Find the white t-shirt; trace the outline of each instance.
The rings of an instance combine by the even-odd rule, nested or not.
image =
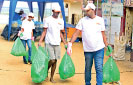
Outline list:
[[[87,17],[83,17],[78,23],[76,27],[76,29],[82,30],[82,35],[83,47],[85,52],[92,52],[97,51],[105,47],[105,46],[102,35],[101,31],[105,31],[104,19],[98,16],[97,16],[93,19],[90,18],[86,16]]]
[[[24,18],[25,16],[25,19],[27,15],[24,13],[21,15],[21,18]]]
[[[24,29],[24,32],[22,34],[24,35],[21,37],[20,38],[24,40],[31,39],[31,34],[33,29],[35,29],[35,26],[33,21],[28,21],[26,18],[22,23],[22,27],[20,27]]]
[[[63,30],[64,28],[64,23],[63,19],[59,18],[57,18],[57,19],[52,17],[51,15],[49,18],[48,16],[45,20],[44,18],[44,26],[42,27],[47,28],[47,31],[45,39],[45,43],[53,45],[60,45],[61,40],[60,35],[60,30]]]

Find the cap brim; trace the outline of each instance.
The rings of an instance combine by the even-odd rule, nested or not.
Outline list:
[[[82,10],[86,11],[90,9],[91,8],[82,8]]]
[[[86,11],[91,9],[96,10],[92,8],[82,8],[82,10]]]
[[[52,10],[55,12],[60,12],[62,11]]]
[[[30,17],[34,18],[34,16],[27,16]]]

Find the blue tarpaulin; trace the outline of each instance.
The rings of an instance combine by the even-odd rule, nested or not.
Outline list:
[[[44,18],[43,14],[44,15],[45,3],[46,2],[38,2],[38,7],[40,11],[39,12],[39,13],[41,17],[41,21],[43,21],[43,16]]]
[[[0,12],[1,14],[1,9],[3,5],[4,0],[0,0]]]
[[[33,8],[31,0],[30,2],[29,0],[28,4],[30,12],[33,12]]]
[[[9,22],[8,35],[8,40],[10,40],[11,27],[13,19],[13,15],[14,17],[16,7],[17,1],[23,1],[28,2],[28,5],[31,12],[33,12],[32,3],[33,2],[38,2],[39,11],[41,18],[42,21],[43,19],[45,4],[48,2],[58,2],[61,8],[62,12],[63,19],[64,21],[64,25],[65,31],[66,33],[66,22],[64,8],[64,0],[10,0],[10,4],[9,15]]]
[[[14,16],[13,17],[13,21],[16,21],[21,19],[21,16],[17,13],[15,12]]]

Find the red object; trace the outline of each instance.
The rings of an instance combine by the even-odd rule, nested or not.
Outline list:
[[[125,35],[125,24],[126,12],[126,8],[124,6],[123,13],[123,17],[121,17],[121,26],[120,30],[120,34],[121,36],[123,32]]]

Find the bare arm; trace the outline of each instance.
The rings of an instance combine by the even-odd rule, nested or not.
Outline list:
[[[33,30],[32,28],[31,37],[33,37]]]
[[[47,28],[44,28],[43,32],[39,41],[39,44],[41,44],[46,34],[47,30]]]
[[[66,42],[63,36],[62,31],[60,31],[60,36],[64,44],[66,44]]]
[[[80,30],[76,29],[76,30],[73,35],[70,41],[72,43],[76,40],[80,32]]]
[[[106,32],[102,31],[103,40],[106,47],[108,45],[105,33]]]

